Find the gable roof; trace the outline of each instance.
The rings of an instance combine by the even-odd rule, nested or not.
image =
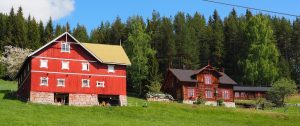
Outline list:
[[[130,61],[125,52],[122,46],[116,45],[98,44],[88,43],[81,43],[84,47],[90,51],[104,63],[111,64],[118,64],[127,65],[131,65]]]
[[[29,58],[40,51],[48,46],[54,42],[58,39],[66,35],[67,36],[71,37],[77,43],[82,47],[95,58],[100,62],[102,63],[109,64],[129,65],[131,65],[130,61],[125,52],[122,46],[114,47],[117,45],[113,45],[95,44],[81,43],[69,33],[67,32],[65,32],[51,41],[46,44],[33,52],[26,57],[18,72],[15,77],[18,77],[19,74],[26,62]],[[111,52],[102,52],[102,50],[109,51],[113,51]],[[120,60],[116,59],[119,58],[120,58]],[[110,49],[112,50],[109,50]],[[109,56],[110,55],[112,56]]]
[[[235,91],[254,91],[252,92],[256,91],[260,91],[264,92],[268,91],[270,87],[258,87],[244,86],[234,86],[233,89]]]
[[[230,84],[237,85],[237,82],[236,82],[232,79],[226,74],[223,72],[218,72],[222,75],[219,79],[219,83],[224,84]]]
[[[195,70],[191,70],[175,69],[169,69],[171,73],[175,76],[176,76],[177,79],[183,82],[198,82],[197,80],[192,78],[192,74],[193,76],[195,72]]]
[[[219,72],[210,65],[208,63],[208,65],[198,70],[197,71],[196,69],[194,74],[197,74],[205,70],[214,71],[216,73],[218,74],[216,75],[222,76]]]

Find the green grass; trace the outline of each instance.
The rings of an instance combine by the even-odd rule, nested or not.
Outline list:
[[[16,126],[20,125],[25,126],[41,126],[54,125],[69,126],[67,125],[88,126],[94,125],[98,126],[102,125],[115,126],[141,126],[145,125],[150,126],[202,126],[256,126],[260,125],[267,126],[300,126],[300,113],[299,108],[293,108],[292,112],[283,111],[283,109],[278,109],[270,111],[265,111],[249,109],[230,108],[190,105],[174,103],[149,102],[146,108],[141,106],[146,102],[145,100],[133,97],[128,97],[129,107],[83,107],[65,106],[45,105],[26,103],[17,100],[7,99],[6,100],[7,90],[15,90],[16,86],[15,82],[9,82],[0,80],[0,125],[7,125]]]
[[[287,99],[288,104],[289,103],[295,104],[300,103],[300,94],[295,95],[291,96]]]

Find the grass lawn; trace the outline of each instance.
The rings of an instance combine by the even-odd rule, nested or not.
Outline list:
[[[171,103],[149,102],[147,108],[141,107],[145,102],[145,100],[133,97],[128,97],[129,107],[82,107],[66,106],[44,105],[26,103],[16,100],[10,99],[6,97],[10,89],[11,90],[15,90],[16,86],[15,82],[11,82],[0,80],[0,125],[9,125],[14,126],[23,125],[34,125],[38,126],[57,125],[66,126],[70,125],[87,126],[94,125],[101,126],[99,125],[130,126],[141,126],[145,125],[150,126],[166,126],[170,125],[177,126],[202,126],[257,126],[261,125],[266,126],[300,126],[300,108],[294,108],[289,111],[281,109],[266,111],[248,109],[216,107],[204,106],[188,105],[176,103]]]
[[[298,94],[293,96],[292,96],[287,99],[287,102],[290,103],[297,104],[295,103],[300,103],[300,94]]]

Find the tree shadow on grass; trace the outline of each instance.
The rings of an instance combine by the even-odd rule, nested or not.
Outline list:
[[[16,91],[6,90],[0,90],[0,93],[4,94],[3,99],[16,100],[18,100],[17,96],[17,92]]]

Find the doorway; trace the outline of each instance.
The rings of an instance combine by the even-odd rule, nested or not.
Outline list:
[[[69,94],[65,93],[54,93],[54,103],[64,105],[68,105],[69,103]]]

